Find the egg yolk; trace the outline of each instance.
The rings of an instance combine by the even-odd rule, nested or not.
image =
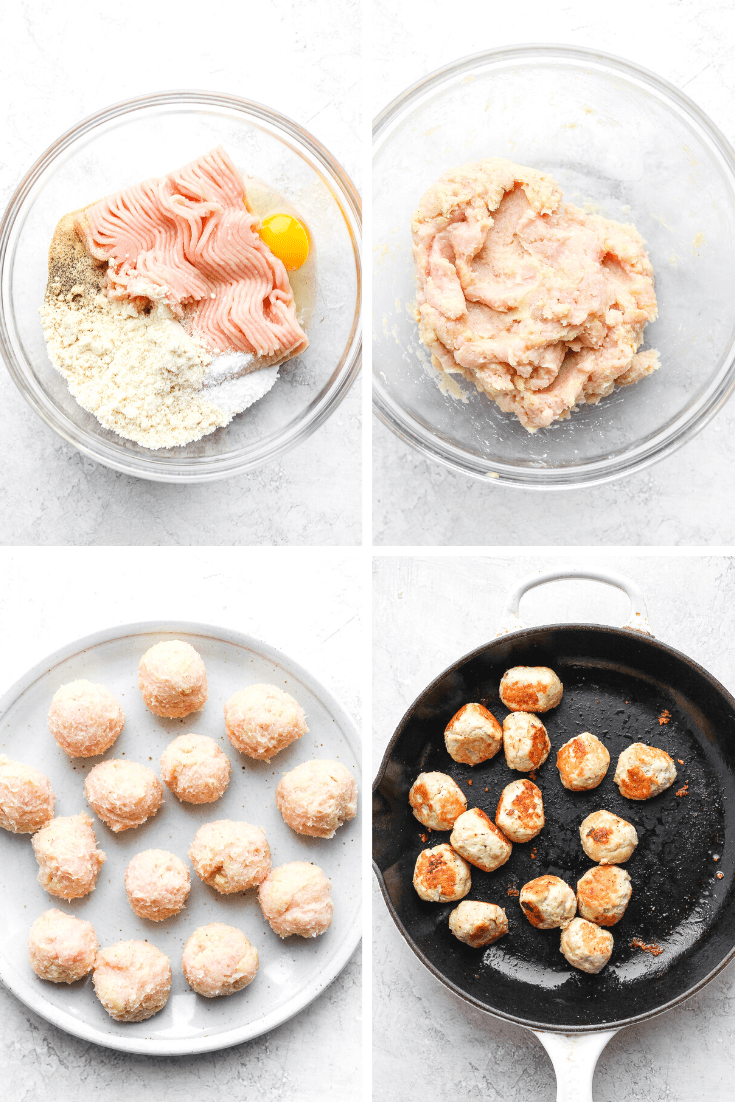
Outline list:
[[[307,232],[302,223],[292,216],[284,213],[276,213],[264,219],[260,233],[261,238],[274,254],[281,260],[288,271],[296,270],[304,264],[309,254],[309,240]]]

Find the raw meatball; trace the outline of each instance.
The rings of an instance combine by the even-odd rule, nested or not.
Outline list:
[[[613,947],[613,937],[610,932],[582,918],[576,917],[561,934],[560,950],[571,965],[585,972],[594,974],[599,972],[609,961]]]
[[[83,896],[94,890],[99,871],[106,858],[105,852],[98,850],[92,820],[83,812],[76,816],[68,817],[56,817],[33,836],[32,844],[39,867],[38,881],[45,890],[54,895],[69,900]]]
[[[512,845],[503,833],[481,809],[473,808],[460,815],[455,822],[450,839],[450,843],[454,850],[472,864],[484,871],[491,872],[507,862],[512,852]]]
[[[444,843],[420,852],[416,862],[413,879],[414,887],[421,898],[427,901],[443,903],[461,899],[468,894],[471,888],[471,876],[470,867],[464,859],[452,849],[450,845]]]
[[[84,788],[86,798],[101,820],[116,833],[140,826],[157,812],[161,805],[163,797],[162,785],[151,769],[138,763],[115,759],[111,759],[95,766],[87,776]]]
[[[0,827],[14,833],[34,833],[53,818],[55,795],[48,779],[37,768],[13,761],[5,755],[0,755]]]
[[[568,926],[575,915],[577,907],[576,897],[571,887],[558,877],[553,875],[544,875],[526,883],[521,890],[519,898],[520,905],[527,919],[534,927],[544,930]]]
[[[33,970],[40,978],[56,983],[73,983],[89,973],[94,966],[98,944],[94,928],[90,922],[64,913],[57,909],[50,909],[40,916],[31,926],[28,942],[29,961]]]
[[[104,686],[82,679],[63,686],[57,690],[52,700],[48,715],[49,730],[61,748],[71,757],[86,757],[100,755],[112,746],[124,726],[124,714],[117,700]]]
[[[420,773],[410,790],[409,800],[414,816],[425,826],[433,830],[444,831],[452,829],[455,821],[466,809],[466,799],[462,791],[452,778],[440,772]]]
[[[226,731],[232,745],[254,759],[268,761],[276,754],[308,732],[304,711],[294,698],[276,686],[268,685],[253,685],[234,694],[224,705]]]
[[[614,780],[623,796],[632,800],[645,800],[656,796],[672,785],[678,774],[673,759],[662,749],[640,743],[634,743],[623,751],[618,760]]]
[[[169,958],[157,948],[146,941],[128,940],[98,951],[93,976],[93,982],[96,994],[108,1014],[117,1021],[136,1022],[146,1020],[161,1010],[166,1004],[170,991],[172,975]]]
[[[170,790],[182,801],[195,804],[214,802],[223,795],[229,783],[231,767],[230,762],[215,740],[207,736],[186,733],[177,737],[168,745],[161,756],[160,763],[162,778]]]
[[[293,862],[273,869],[259,887],[258,896],[261,909],[275,934],[282,938],[294,935],[305,937],[315,937],[324,933],[331,925],[333,913],[333,904],[330,892],[331,882],[318,866],[304,862]]]
[[[258,952],[240,930],[231,926],[215,922],[196,929],[186,942],[182,957],[182,967],[186,980],[196,993],[208,998],[230,995],[241,990],[252,982],[256,975],[259,963]]]
[[[354,778],[344,765],[330,760],[312,760],[298,766],[283,776],[276,789],[276,803],[286,823],[299,834],[316,837],[332,838],[338,828],[355,816],[357,809],[357,788]]]
[[[154,645],[144,654],[139,663],[138,682],[145,704],[158,716],[169,718],[182,718],[202,708],[207,699],[208,691],[206,672],[202,658],[190,644],[180,641],[165,641]]]
[[[136,854],[128,864],[125,874],[125,890],[132,910],[141,917],[155,921],[161,921],[175,915],[184,908],[190,889],[190,875],[187,866],[175,854],[159,849],[151,849]]]
[[[588,815],[580,825],[580,836],[583,848],[589,858],[599,864],[616,864],[623,863],[629,859],[638,843],[637,833],[632,824],[605,810],[599,810]]]
[[[577,898],[580,916],[600,926],[612,926],[622,918],[632,893],[629,873],[615,865],[600,865],[588,870],[577,883]]]
[[[479,703],[470,703],[463,706],[451,719],[445,730],[445,744],[448,752],[455,761],[473,766],[490,759],[498,752],[502,744],[502,727],[492,714]]]
[[[567,789],[573,791],[586,791],[597,787],[605,777],[610,761],[610,755],[603,743],[595,736],[588,732],[584,732],[563,745],[558,752],[556,761],[562,785]]]
[[[529,841],[541,831],[545,822],[542,793],[538,787],[526,778],[512,782],[503,789],[496,813],[496,824],[511,841],[521,843]]]
[[[518,711],[509,713],[503,723],[503,737],[506,762],[509,768],[525,772],[534,771],[545,762],[552,747],[545,727],[537,717],[529,713]]]
[[[508,932],[508,921],[504,910],[495,904],[464,900],[449,915],[449,927],[454,936],[466,944],[474,948],[484,947],[496,941]]]
[[[222,894],[229,894],[245,891],[260,884],[267,876],[271,868],[270,850],[265,834],[261,829],[246,822],[226,820],[218,820],[204,825],[197,831],[189,850],[189,856],[195,871],[201,880]]]
[[[557,675],[548,667],[530,667],[521,666],[511,668],[504,673],[500,683],[500,696],[502,701],[510,711],[537,712],[543,713],[557,706],[562,699],[563,687]]]

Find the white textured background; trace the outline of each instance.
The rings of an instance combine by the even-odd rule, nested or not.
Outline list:
[[[681,450],[647,471],[600,488],[546,494],[523,492],[470,479],[423,458],[374,419],[374,539],[381,545],[525,545],[608,544],[681,545],[735,542],[735,512],[724,505],[735,498],[735,401],[731,401],[701,433]],[[374,60],[371,102],[373,115],[418,78],[459,58],[491,48],[525,42],[570,44],[604,50],[645,66],[685,91],[735,144],[735,7],[730,0],[621,0],[613,5],[585,0],[527,0],[522,4],[466,0],[459,6],[449,0],[374,0]]]
[[[387,1102],[407,1099],[434,1102],[455,1098],[500,1102],[553,1102],[556,1096],[552,1066],[540,1043],[529,1032],[486,1015],[460,1000],[425,969],[402,938],[374,886],[373,930],[374,1077],[375,1097]],[[374,771],[402,714],[426,685],[454,660],[495,636],[507,591],[526,574],[557,565],[592,563],[574,552],[561,556],[380,558],[374,563]],[[699,1098],[722,1102],[733,1098],[732,1052],[735,1041],[735,963],[731,965],[691,1000],[663,1016],[619,1033],[602,1053],[594,1083],[594,1102],[691,1102]],[[625,574],[640,584],[646,597],[651,627],[656,637],[691,656],[735,693],[735,557],[600,556],[593,563]],[[629,612],[625,595],[596,582],[561,581],[535,589],[521,603],[521,618],[526,625],[569,621],[623,624]]]
[[[32,163],[62,132],[100,108],[129,97],[172,88],[192,87],[237,95],[265,103],[298,121],[326,145],[360,186],[360,0],[274,0],[257,5],[240,0],[128,0],[118,5],[91,0],[21,0],[0,4],[0,210]],[[0,433],[3,461],[0,476],[0,543],[5,545],[352,544],[360,541],[360,384],[358,380],[331,418],[310,439],[278,460],[247,475],[207,485],[177,486],[140,481],[95,464],[57,437],[27,405],[0,362]]]
[[[123,623],[154,619],[189,619],[236,629],[266,641],[309,669],[359,721],[359,687],[353,674],[362,656],[360,621],[364,570],[355,555],[338,551],[282,550],[276,557],[269,550],[195,549],[135,549],[127,550],[63,549],[52,553],[45,549],[10,550],[0,548],[0,695],[27,669],[60,646],[97,630]],[[0,984],[0,1098],[12,1102],[90,1102],[120,1097],[129,1102],[170,1102],[194,1099],[201,1102],[356,1102],[360,1097],[360,1059],[361,971],[358,951],[339,977],[314,1003],[277,1029],[257,1040],[217,1052],[189,1057],[147,1057],[110,1051],[69,1035],[45,1022]]]

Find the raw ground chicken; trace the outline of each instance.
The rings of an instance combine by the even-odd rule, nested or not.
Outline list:
[[[184,862],[174,854],[161,849],[150,849],[136,854],[130,861],[126,869],[124,882],[126,894],[132,910],[139,916],[155,921],[162,921],[180,912],[185,905],[190,891],[190,873]]]
[[[2,753],[0,757],[0,827],[13,833],[22,833],[33,834],[52,820],[55,802],[55,794],[48,778],[34,767],[13,761]]]
[[[220,923],[212,923],[195,930],[186,941],[182,957],[182,970],[189,985],[200,995],[209,998],[229,995],[241,990],[252,982],[257,973],[259,961],[258,952],[239,929]]]
[[[222,147],[217,148],[168,175],[133,185],[80,211],[74,223],[90,257],[107,264],[105,289],[110,298],[134,302],[139,299],[165,303],[176,317],[184,320],[186,329],[212,352],[246,351],[264,359],[283,358],[306,346],[306,338],[296,319],[293,298],[285,267],[257,234],[258,221],[248,206],[243,178]]]
[[[28,941],[28,954],[31,967],[39,978],[56,983],[73,983],[89,973],[94,967],[98,944],[94,928],[90,922],[54,909],[46,910],[31,926]]]
[[[495,158],[449,170],[424,195],[412,223],[420,337],[432,354],[432,363],[442,372],[464,376],[531,432],[567,417],[581,404],[595,404],[617,386],[635,383],[659,367],[657,351],[639,352],[645,325],[657,317],[653,271],[640,234],[633,228],[563,203],[557,182],[544,173]]]
[[[276,804],[288,826],[302,835],[315,837],[332,838],[338,828],[355,816],[357,809],[357,787],[353,776],[340,762],[319,759],[303,763],[284,775],[276,788]]]
[[[38,880],[44,890],[66,900],[80,898],[94,890],[99,871],[106,858],[105,852],[98,850],[92,820],[83,812],[75,816],[54,818],[33,836],[31,841],[39,867]]]
[[[104,1008],[114,1020],[126,1022],[137,1022],[145,1020],[161,1010],[165,1006],[170,992],[172,976],[169,958],[154,946],[145,941],[128,940],[100,950],[97,955],[93,977],[94,990]]]
[[[331,925],[333,914],[333,903],[330,892],[331,882],[318,866],[305,862],[292,862],[273,869],[259,886],[258,897],[263,914],[276,934],[282,938],[291,936],[316,937],[324,933]]]

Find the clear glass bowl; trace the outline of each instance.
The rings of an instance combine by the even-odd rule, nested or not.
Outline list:
[[[310,435],[333,411],[359,372],[361,347],[359,318],[361,293],[360,244],[361,213],[359,196],[343,169],[320,143],[297,124],[267,107],[231,96],[205,92],[173,91],[138,98],[111,106],[80,123],[57,140],[28,172],[13,196],[0,227],[0,348],[9,370],[24,396],[50,427],[92,459],[128,474],[165,482],[202,482],[242,473],[271,460]],[[163,174],[221,143],[244,174],[255,176],[281,193],[305,218],[316,246],[315,286],[309,289],[316,303],[309,329],[310,346],[304,354],[284,366],[269,393],[225,427],[184,447],[152,451],[106,430],[70,396],[65,381],[50,365],[38,314],[46,286],[48,250],[55,224],[62,215],[147,176]]]
[[[496,50],[461,60],[432,74],[402,94],[377,118],[374,130],[373,213],[375,255],[374,286],[373,390],[376,413],[396,434],[428,456],[464,473],[526,488],[559,489],[602,483],[648,466],[680,446],[706,424],[735,388],[735,155],[724,137],[693,103],[665,81],[625,61],[588,50],[555,46],[523,46]],[[660,349],[662,369],[637,385],[619,389],[596,406],[582,406],[571,418],[531,435],[470,384],[459,378],[467,403],[441,393],[411,310],[416,298],[409,223],[423,193],[447,168],[495,155],[550,172],[561,185],[565,199],[621,221],[633,222],[646,240],[656,275],[659,319],[646,328],[646,346]]]

